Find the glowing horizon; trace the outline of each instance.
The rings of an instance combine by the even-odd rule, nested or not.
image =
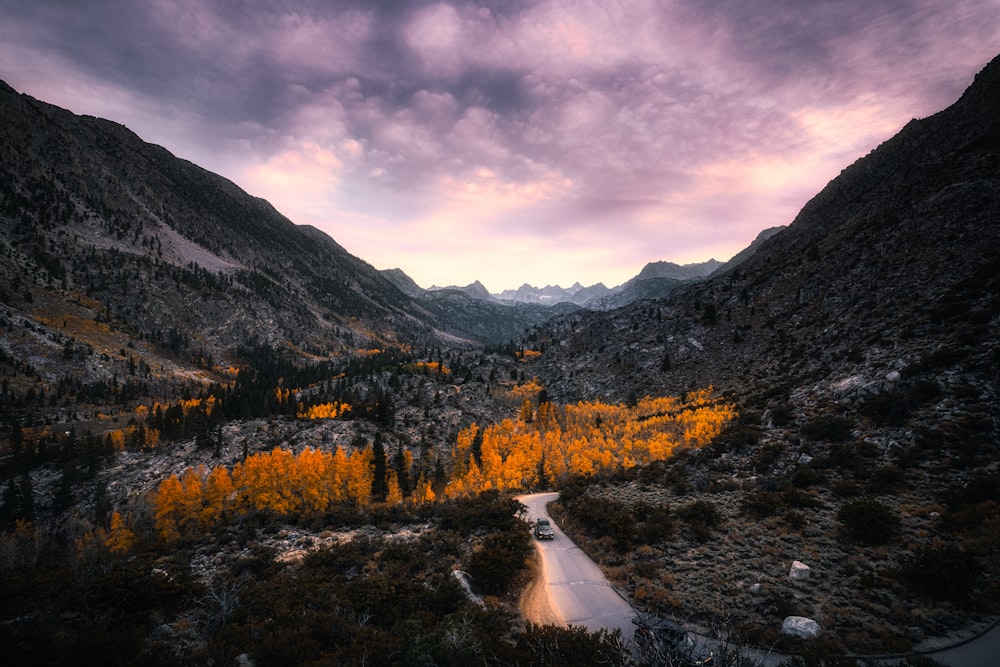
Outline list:
[[[247,2],[234,6],[166,0],[123,7],[109,0],[85,3],[21,2],[0,9],[0,77],[18,90],[59,106],[123,123],[143,138],[232,180],[255,196],[263,197],[294,222],[319,227],[350,252],[380,269],[400,268],[422,286],[482,283],[493,293],[521,285],[622,284],[650,262],[726,261],[766,228],[789,224],[805,203],[844,168],[896,133],[909,119],[933,114],[957,99],[1000,42],[1000,16],[992,0],[916,1],[896,6],[857,0],[830,6],[786,0],[729,3],[641,0],[624,7],[598,2],[545,0],[367,3]]]

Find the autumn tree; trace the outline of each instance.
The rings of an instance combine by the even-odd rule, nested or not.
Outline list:
[[[134,545],[136,540],[134,532],[129,529],[120,513],[116,511],[112,513],[110,527],[108,535],[105,541],[105,545],[113,555],[122,555],[128,553]]]

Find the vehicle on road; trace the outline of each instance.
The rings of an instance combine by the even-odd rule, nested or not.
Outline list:
[[[535,538],[539,540],[550,539],[548,540],[554,539],[554,532],[548,519],[537,519],[534,529]]]
[[[672,667],[707,667],[713,665],[713,652],[706,646],[694,640],[684,627],[674,622],[656,617],[643,615],[632,619],[632,623],[636,625],[634,640],[639,653],[641,664],[647,665],[668,665]]]

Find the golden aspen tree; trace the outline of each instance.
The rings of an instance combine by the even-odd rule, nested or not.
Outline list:
[[[125,446],[125,435],[121,429],[115,429],[107,434],[106,439],[115,452],[121,452]]]
[[[435,501],[436,495],[429,481],[427,480],[423,471],[420,471],[411,499],[414,505],[433,502]]]
[[[387,486],[388,490],[385,502],[387,506],[392,506],[401,504],[403,500],[402,492],[400,486],[397,471],[389,467],[387,471]]]
[[[183,531],[192,531],[198,525],[203,505],[202,480],[205,476],[205,466],[199,464],[198,468],[188,467],[183,474],[180,480],[183,488],[183,495],[180,509],[179,526]]]
[[[136,540],[134,532],[127,528],[126,523],[119,512],[115,511],[111,517],[109,534],[105,541],[105,545],[113,555],[122,555],[129,552],[134,545]]]
[[[525,424],[531,423],[533,419],[533,408],[531,400],[529,398],[525,397],[522,402],[519,418]]]
[[[364,449],[355,450],[349,457],[347,480],[347,497],[354,502],[359,509],[367,508],[371,501],[371,495],[374,473],[373,452],[371,446]]]
[[[176,475],[171,475],[160,483],[154,497],[154,520],[158,537],[164,542],[170,543],[176,541],[180,536],[178,525],[178,521],[184,500],[184,489]]]
[[[460,478],[465,477],[468,463],[471,456],[472,445],[479,431],[479,427],[474,423],[468,427],[460,431],[456,439],[456,443],[453,449],[453,463],[454,465],[453,478]]]
[[[201,512],[199,523],[204,530],[213,526],[230,507],[233,499],[234,487],[231,477],[227,468],[221,465],[213,468],[209,474],[204,484],[204,506]]]
[[[333,461],[333,457],[328,453],[306,447],[296,458],[294,471],[295,483],[301,498],[302,511],[307,514],[317,514],[327,510],[331,501],[330,482],[330,474]]]
[[[340,502],[346,500],[348,496],[347,483],[349,475],[349,459],[343,448],[337,447],[334,452],[332,466],[329,474],[330,478],[331,502]]]

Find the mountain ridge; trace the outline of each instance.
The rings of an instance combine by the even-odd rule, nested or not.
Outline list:
[[[433,286],[423,289],[399,268],[383,271],[385,275],[412,296],[419,296],[427,293],[444,291],[461,292],[479,300],[542,305],[573,304],[586,308],[608,309],[626,304],[638,299],[645,299],[663,295],[677,284],[685,281],[705,278],[723,266],[722,262],[712,259],[706,261],[681,265],[667,261],[656,261],[647,263],[638,274],[621,285],[609,288],[601,282],[585,287],[578,281],[566,289],[557,284],[538,287],[525,283],[515,289],[507,289],[493,294],[478,280],[466,286]],[[742,253],[753,253],[748,247]],[[640,286],[645,281],[662,281],[657,283],[650,282]]]
[[[552,516],[605,567],[616,589],[644,611],[736,631],[756,644],[840,664],[848,654],[926,650],[929,639],[991,624],[1000,605],[1000,479],[996,453],[1000,430],[1000,56],[951,107],[907,127],[829,182],[787,227],[760,241],[752,255],[703,279],[650,278],[651,298],[610,310],[490,303],[453,289],[411,297],[381,274],[314,229],[298,229],[249,196],[132,140],[122,129],[78,120],[0,93],[0,356],[2,423],[0,515],[4,541],[4,636],[46,665],[96,655],[188,665],[198,655],[220,664],[261,660],[297,664],[306,658],[395,660],[483,662],[487,637],[501,650],[555,647],[593,647],[582,633],[523,628],[515,598],[531,546],[515,502],[482,473],[521,466],[522,484],[563,490]],[[808,644],[780,634],[789,615],[814,618],[824,634]],[[639,432],[654,436],[660,455],[607,464],[608,449],[632,456]],[[224,481],[259,472],[236,509]],[[469,340],[515,329],[514,343],[477,348]],[[486,597],[470,601],[451,573],[461,569]],[[563,429],[572,419],[593,445],[580,447]],[[807,562],[813,575],[804,581],[789,575],[793,561]],[[325,488],[345,471],[355,481],[333,495]],[[303,500],[316,511],[288,509]]]
[[[804,333],[825,358],[846,341],[879,335],[902,347],[914,334],[915,322],[925,322],[924,337],[938,330],[939,322],[927,319],[930,308],[955,309],[946,301],[957,290],[975,297],[974,312],[989,312],[995,280],[989,277],[995,266],[995,248],[1000,247],[996,222],[999,218],[997,149],[1000,142],[1000,64],[999,57],[986,66],[956,103],[926,119],[910,121],[899,133],[845,169],[806,204],[790,225],[766,238],[744,262],[650,303],[630,305],[624,312],[592,317],[602,330],[618,317],[635,318],[655,307],[677,332],[687,327],[697,335],[675,333],[674,344],[666,344],[663,324],[648,321],[643,330],[648,338],[652,327],[659,331],[647,345],[651,354],[671,357],[670,372],[663,373],[653,364],[626,375],[638,383],[632,391],[655,393],[708,382],[749,385],[748,366],[767,367],[766,359],[779,358],[792,367],[814,366],[812,373],[826,366],[788,356],[788,349],[805,349]],[[566,386],[567,367],[558,380],[549,372],[546,378],[564,385],[570,397],[586,398],[599,389]],[[583,340],[563,343],[585,365],[600,367],[598,359],[578,353]],[[685,358],[704,360],[705,365],[676,363]],[[607,332],[589,336],[607,346]],[[858,291],[859,281],[868,289]]]

